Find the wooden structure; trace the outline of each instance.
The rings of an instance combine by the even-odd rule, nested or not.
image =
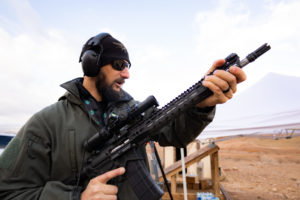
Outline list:
[[[212,186],[211,190],[214,195],[220,199],[225,199],[222,193],[221,192],[219,181],[219,172],[218,153],[219,147],[217,146],[213,143],[212,143],[207,146],[202,148],[195,152],[189,155],[184,159],[186,168],[192,165],[193,164],[200,162],[199,161],[207,156],[210,156],[211,168]],[[178,191],[178,181],[180,178],[179,172],[183,171],[182,170],[181,165],[181,161],[179,160],[170,166],[166,168],[165,169],[165,173],[168,180],[171,180],[171,192],[175,200],[180,200],[184,199],[183,194],[182,192]],[[199,186],[195,192],[191,193],[190,194],[188,190],[188,199],[196,199],[196,191],[201,192],[199,188]],[[195,178],[191,178],[189,176],[187,179],[187,184],[191,183],[196,182]],[[166,200],[170,199],[169,195],[166,191],[162,199]],[[160,182],[163,182],[163,178],[161,175],[159,178]]]

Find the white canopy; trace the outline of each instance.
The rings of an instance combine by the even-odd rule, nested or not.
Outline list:
[[[246,134],[274,133],[279,132],[282,130],[293,128],[300,128],[300,77],[294,77],[270,73],[254,85],[248,89],[233,98],[233,99],[222,105],[218,105],[215,119],[203,132],[198,138],[207,138],[223,136]]]

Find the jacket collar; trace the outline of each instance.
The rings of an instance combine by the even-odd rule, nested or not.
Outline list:
[[[76,104],[81,104],[81,101],[78,88],[76,84],[81,83],[83,82],[83,78],[81,76],[80,78],[76,78],[72,80],[66,82],[60,85],[62,87],[68,91],[63,95],[63,96],[59,98],[59,100],[66,99],[67,99]],[[111,102],[109,103],[114,103],[125,102],[129,101],[133,99],[132,96],[125,91],[124,90],[125,95],[120,99],[116,102]]]

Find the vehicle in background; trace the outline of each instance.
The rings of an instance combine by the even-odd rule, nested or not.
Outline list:
[[[15,135],[16,134],[8,133],[0,133],[0,156],[6,146]]]

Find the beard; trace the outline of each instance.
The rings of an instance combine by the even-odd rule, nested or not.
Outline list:
[[[125,92],[120,88],[120,91],[117,91],[113,89],[113,84],[119,80],[115,80],[113,83],[109,84],[106,83],[106,78],[105,74],[103,74],[100,70],[100,73],[96,82],[96,87],[98,91],[98,92],[101,96],[102,97],[102,101],[107,103],[110,102],[114,102],[119,100],[123,97],[125,96]]]

